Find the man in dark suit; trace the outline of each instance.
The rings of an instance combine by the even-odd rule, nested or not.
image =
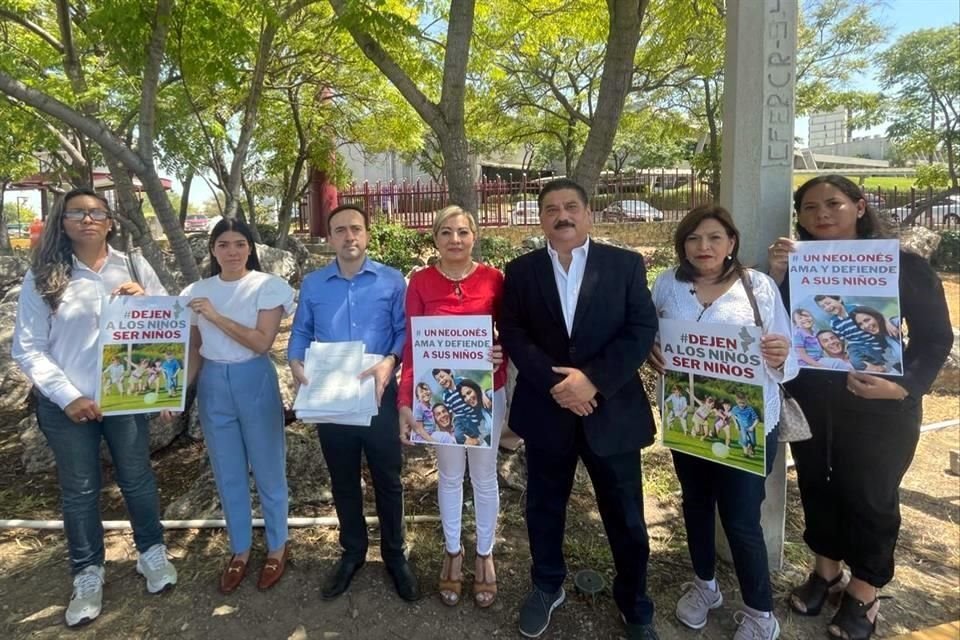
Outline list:
[[[503,303],[499,327],[501,341],[519,371],[510,412],[510,426],[526,443],[528,483],[526,515],[532,558],[532,591],[520,609],[520,632],[528,637],[537,637],[547,628],[552,611],[563,602],[566,570],[562,549],[566,510],[579,457],[589,472],[617,571],[613,592],[630,638],[657,639],[653,624],[653,603],[645,591],[649,543],[644,520],[639,449],[653,443],[654,428],[652,412],[637,371],[652,348],[659,323],[647,284],[643,258],[639,254],[590,241],[591,214],[584,189],[568,178],[548,182],[539,193],[540,220],[549,246],[517,258],[506,267]]]

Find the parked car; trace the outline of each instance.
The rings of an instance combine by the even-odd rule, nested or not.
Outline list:
[[[653,221],[661,221],[665,218],[663,212],[657,209],[645,201],[639,200],[621,200],[613,202],[600,212],[604,220],[618,220],[623,219],[630,220]]]
[[[18,223],[7,223],[6,227],[8,238],[12,239],[17,238],[29,238],[29,225]]]
[[[516,225],[534,225],[539,224],[539,206],[537,200],[526,200],[515,203],[511,212],[511,224]]]
[[[924,208],[922,203],[919,207],[922,211],[913,222],[923,225],[929,223],[935,226],[960,226],[960,195],[954,194],[945,197],[939,202],[928,209]],[[902,206],[890,210],[890,215],[892,220],[899,223],[914,213],[914,208],[909,206]]]
[[[863,193],[863,197],[866,203],[876,210],[882,210],[886,208],[886,199],[880,194],[868,191]]]
[[[199,214],[191,214],[186,217],[184,224],[184,232],[189,233],[203,232],[207,231],[208,224],[208,220],[207,216]]]

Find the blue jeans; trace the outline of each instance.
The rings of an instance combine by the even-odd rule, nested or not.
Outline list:
[[[714,579],[716,559],[715,534],[715,509],[718,513],[729,543],[744,605],[762,611],[773,611],[773,599],[768,567],[767,554],[761,522],[761,505],[765,497],[765,477],[753,474],[682,453],[672,452],[676,472],[682,488],[682,506],[690,556],[695,574],[702,580]],[[777,451],[778,428],[766,436],[764,453],[767,457],[767,474],[771,470]]]
[[[243,362],[221,363],[204,359],[198,378],[197,397],[200,419],[214,476],[220,497],[232,552],[238,554],[248,551],[252,544],[252,516],[249,474],[252,470],[263,513],[268,552],[276,551],[286,544],[288,536],[288,494],[283,410],[277,375],[272,362],[264,355]]]
[[[127,506],[137,550],[143,552],[163,541],[158,492],[149,454],[149,428],[145,421],[135,421],[133,416],[109,416],[98,422],[73,423],[58,406],[42,396],[38,396],[37,416],[40,429],[54,453],[62,499],[62,508],[72,573],[77,573],[86,567],[104,565],[104,534],[99,505],[102,482],[100,451],[101,439],[105,438],[112,456],[116,480]]]

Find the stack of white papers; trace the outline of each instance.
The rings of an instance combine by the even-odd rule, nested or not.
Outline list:
[[[361,426],[369,426],[372,419],[379,411],[376,399],[376,384],[373,375],[360,380],[359,373],[378,363],[384,356],[376,354],[366,354],[364,344],[359,341],[327,343],[313,342],[306,352],[304,362],[305,375],[309,381],[309,385],[301,385],[294,403],[294,409],[299,420],[306,423],[331,423]]]

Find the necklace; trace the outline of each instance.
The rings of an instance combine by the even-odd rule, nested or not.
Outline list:
[[[476,263],[471,260],[467,268],[457,276],[453,276],[449,274],[441,267],[439,261],[436,265],[437,270],[449,281],[453,284],[453,289],[458,299],[462,302],[463,298],[463,294],[460,282],[470,275],[476,267]]]
[[[441,267],[439,261],[436,265],[439,272],[447,279],[453,282],[459,282],[466,278],[473,271],[477,264],[471,260],[467,268],[458,275],[452,275],[446,271]]]

